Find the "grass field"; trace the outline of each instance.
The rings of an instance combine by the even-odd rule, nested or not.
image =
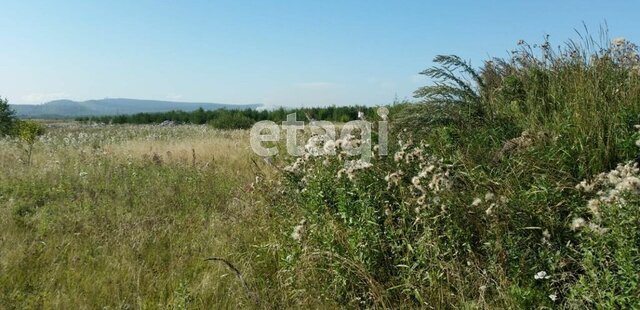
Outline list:
[[[4,308],[114,308],[233,308],[246,302],[245,292],[232,270],[216,262],[203,261],[206,257],[217,256],[227,257],[245,272],[251,273],[246,261],[258,235],[254,220],[260,201],[252,197],[251,184],[254,180],[246,131],[219,131],[200,126],[184,126],[172,128],[121,126],[94,128],[88,126],[68,125],[50,129],[36,146],[31,167],[19,164],[22,154],[16,145],[5,141],[0,150],[0,200],[2,204],[0,208],[0,305]]]
[[[249,130],[216,130],[208,126],[94,125],[56,122],[41,136],[30,140],[29,132],[41,133],[32,122],[18,122],[18,137],[0,139],[0,308],[157,309],[419,308],[504,309],[634,309],[640,307],[640,63],[637,46],[621,38],[598,44],[587,38],[556,50],[547,43],[531,46],[522,41],[510,59],[492,59],[476,70],[457,56],[437,56],[437,66],[422,72],[436,82],[416,90],[420,103],[398,103],[387,106],[390,114],[367,115],[373,127],[371,140],[360,131],[334,138],[306,131],[300,156],[285,156],[284,143],[276,143],[282,154],[264,161],[250,149]],[[371,142],[374,156],[364,159],[352,150]],[[379,153],[385,133],[389,136],[388,154]]]

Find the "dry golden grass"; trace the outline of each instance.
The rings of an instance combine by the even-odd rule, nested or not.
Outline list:
[[[230,132],[220,132],[216,135],[209,137],[186,138],[175,141],[158,140],[154,141],[130,141],[105,147],[105,151],[114,156],[120,159],[124,159],[128,157],[139,158],[156,155],[160,157],[165,163],[193,164],[195,155],[195,163],[199,165],[208,165],[218,162],[223,163],[226,168],[246,169],[247,160],[252,154],[248,141],[248,132],[244,131],[232,131]]]
[[[20,163],[21,152],[15,144],[4,141],[0,150],[0,166],[3,170],[0,183],[0,308],[15,309],[35,308],[104,309],[161,308],[231,308],[256,306],[232,271],[226,265],[203,260],[211,256],[227,257],[253,283],[250,249],[261,235],[256,233],[259,229],[258,201],[251,196],[255,166],[252,162],[246,131],[220,131],[198,126],[187,126],[167,129],[144,126],[116,126],[96,129],[88,127],[54,128],[36,145],[32,167]]]

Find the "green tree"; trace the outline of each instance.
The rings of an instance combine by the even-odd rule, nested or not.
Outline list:
[[[10,135],[14,126],[16,120],[15,113],[10,107],[7,99],[0,98],[0,137],[6,135]]]
[[[26,157],[26,161],[27,165],[31,165],[31,160],[33,148],[36,141],[38,137],[44,134],[45,129],[43,125],[37,122],[28,120],[20,120],[15,123],[15,133],[18,137],[21,143]]]
[[[201,107],[196,110],[190,113],[190,122],[193,124],[202,124],[206,123],[206,113],[202,107]]]

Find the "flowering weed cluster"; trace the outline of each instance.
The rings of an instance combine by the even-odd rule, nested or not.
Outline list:
[[[444,67],[424,72],[447,80],[420,89],[415,93],[426,102],[421,105],[406,105],[390,118],[389,156],[378,156],[374,150],[371,162],[361,162],[342,149],[343,144],[362,143],[355,137],[333,142],[320,136],[309,138],[304,156],[290,159],[283,171],[283,194],[275,204],[284,221],[278,221],[283,239],[281,279],[285,291],[317,293],[319,302],[357,307],[444,307],[454,305],[462,308],[617,307],[637,307],[640,302],[638,289],[640,264],[638,245],[640,172],[634,160],[637,154],[633,125],[640,121],[640,76],[636,75],[637,47],[619,38],[600,51],[590,51],[571,41],[564,50],[553,50],[548,43],[532,47],[523,42],[510,60],[493,59],[477,72],[454,56],[436,58]],[[454,75],[462,71],[469,79]]]
[[[584,271],[570,291],[569,298],[573,304],[584,306],[597,305],[607,308],[621,307],[640,308],[640,289],[638,285],[640,281],[640,229],[640,170],[636,159],[617,166],[611,171],[601,173],[589,180],[584,180],[575,187],[586,198],[586,203],[576,214],[569,227],[578,234],[580,257],[580,264]]]

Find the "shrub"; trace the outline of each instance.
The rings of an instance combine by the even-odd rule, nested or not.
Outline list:
[[[33,150],[34,145],[37,141],[38,137],[44,134],[45,130],[44,126],[37,122],[28,120],[21,120],[16,122],[15,127],[15,134],[19,139],[22,145],[23,150],[25,155],[27,165],[31,165],[31,161]]]
[[[210,125],[216,128],[221,129],[248,129],[253,125],[254,121],[251,119],[243,115],[230,112],[228,113],[223,113],[217,118],[209,122]]]

